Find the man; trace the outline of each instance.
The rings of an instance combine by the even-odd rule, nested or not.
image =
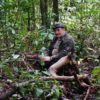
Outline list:
[[[58,60],[64,56],[65,56],[70,52],[72,52],[73,54],[74,50],[74,41],[72,37],[72,36],[69,35],[66,31],[66,26],[61,23],[58,23],[54,25],[53,28],[55,37],[54,38],[49,47],[47,51],[47,55],[41,58],[42,59],[40,60],[45,62],[45,66],[48,68],[53,64],[58,61]]]

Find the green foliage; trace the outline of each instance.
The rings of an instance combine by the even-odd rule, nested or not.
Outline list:
[[[61,18],[62,22],[66,24],[68,32],[69,31],[70,31],[71,35],[72,33],[75,38],[76,42],[76,52],[79,58],[80,57],[81,57],[85,55],[89,54],[87,49],[88,47],[97,46],[99,42],[100,42],[98,37],[100,37],[99,30],[99,22],[98,24],[99,20],[100,10],[97,8],[100,7],[98,3],[100,1],[96,0],[97,1],[90,0],[88,1],[84,0],[86,1],[80,0],[64,0],[63,4],[62,5],[64,6],[61,6],[61,11],[60,13],[62,17]],[[62,10],[65,8],[65,11]]]
[[[11,59],[4,59],[4,60],[0,62],[0,68],[2,68],[6,75],[9,75],[7,76],[11,78],[12,77],[13,78],[14,77],[13,70],[10,68],[9,63],[12,63],[14,61]]]
[[[30,83],[28,83],[24,86],[20,88],[20,86],[19,89],[20,93],[25,97],[29,96],[30,91],[33,95],[34,93],[34,98],[41,98],[41,100],[45,100],[47,95],[49,94],[53,94],[51,96],[51,100],[57,100],[60,95],[61,91],[59,86],[60,86],[58,81],[53,80],[55,81],[45,81],[38,79],[41,77],[45,75],[49,75],[51,74],[47,71],[44,71],[40,73],[36,71],[32,74],[26,73],[21,75],[19,78],[20,79],[24,79],[28,78],[30,80],[31,79],[32,80],[33,78],[34,82]],[[18,87],[19,85],[20,84],[16,84]]]
[[[52,90],[51,88],[51,92],[53,92],[52,99],[53,100],[58,100],[59,97],[61,93],[60,85],[59,82],[55,81],[55,85],[56,84],[53,88]]]
[[[43,94],[43,90],[38,88],[36,88],[35,92],[37,97],[39,97]]]
[[[99,66],[95,68],[94,69],[92,72],[92,73],[95,77],[95,79],[94,80],[98,83],[100,84],[100,66]]]

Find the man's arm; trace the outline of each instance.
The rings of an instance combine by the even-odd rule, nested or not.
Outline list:
[[[50,54],[52,47],[52,46],[54,43],[56,39],[56,37],[54,37],[49,46],[46,50],[45,55],[45,56],[41,58],[41,61],[51,61],[51,57]]]

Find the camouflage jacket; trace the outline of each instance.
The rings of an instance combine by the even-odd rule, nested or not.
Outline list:
[[[74,50],[74,41],[72,37],[72,36],[67,33],[64,33],[66,34],[62,37],[60,37],[60,42],[58,52],[58,54],[53,56],[52,53],[52,52],[54,48],[54,46],[57,40],[57,36],[56,38],[55,36],[49,47],[47,52],[49,57],[50,55],[52,58],[52,60],[58,60],[62,57],[65,56],[70,52],[72,52],[73,54]]]

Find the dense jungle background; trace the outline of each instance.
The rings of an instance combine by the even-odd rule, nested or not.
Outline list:
[[[86,89],[79,91],[80,90],[74,81],[68,82],[69,93],[70,97],[65,96],[66,99],[60,99],[63,100],[100,100],[100,26],[100,0],[0,0],[0,100],[56,100],[60,100],[59,97],[63,94],[63,90],[60,88],[61,82],[56,80],[49,80],[45,81],[40,79],[41,77],[45,76],[51,76],[48,70],[42,68],[42,72],[40,67],[45,63],[37,61],[37,59],[31,59],[30,58],[28,62],[25,55],[29,53],[28,57],[29,56],[40,54],[43,54],[46,48],[50,43],[53,38],[53,34],[52,25],[56,22],[61,22],[65,24],[68,32],[72,35],[75,41],[75,52],[74,57],[78,64],[77,66],[81,69],[80,74],[88,74],[91,85],[92,91],[90,92]],[[35,67],[38,67],[39,70],[35,70]],[[56,87],[52,85],[56,85]]]

